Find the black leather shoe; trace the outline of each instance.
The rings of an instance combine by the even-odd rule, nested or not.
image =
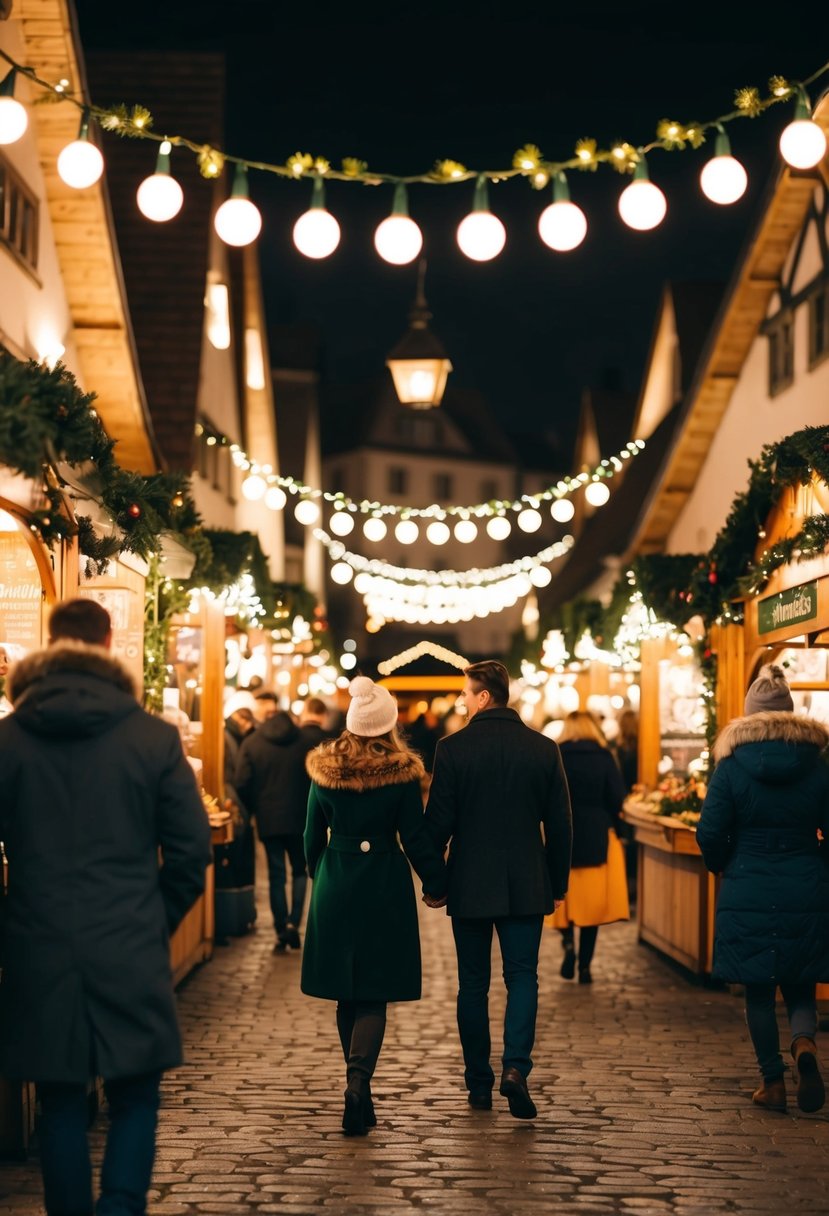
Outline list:
[[[503,1071],[499,1091],[502,1095],[507,1097],[510,1112],[514,1117],[522,1119],[531,1119],[536,1117],[537,1109],[530,1096],[525,1078],[514,1068],[507,1068]]]
[[[376,1114],[369,1085],[367,1086],[364,1098],[364,1121],[367,1128],[374,1128],[377,1124]]]
[[[468,1095],[468,1102],[471,1107],[477,1110],[492,1110],[492,1095],[491,1090],[486,1089],[470,1091]]]
[[[564,955],[560,968],[560,973],[561,977],[570,980],[574,978],[576,967],[576,957],[574,949],[566,949]]]
[[[365,1105],[363,1096],[356,1090],[349,1088],[345,1090],[345,1100],[342,1127],[343,1133],[347,1136],[363,1136],[367,1134],[367,1128],[365,1116]]]
[[[589,968],[579,969],[578,982],[581,984],[590,984],[593,982],[591,973]]]

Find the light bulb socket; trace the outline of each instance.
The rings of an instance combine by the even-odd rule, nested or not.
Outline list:
[[[319,176],[314,179],[312,187],[312,197],[310,205],[311,210],[325,210],[325,196],[323,177]]]
[[[473,203],[472,213],[489,212],[488,189],[488,182],[485,174],[479,174],[476,180]]]
[[[0,82],[0,97],[13,98],[17,73],[17,69],[13,67]]]
[[[640,157],[635,166],[633,174],[633,181],[650,181],[646,159],[644,154],[640,152]]]
[[[157,157],[155,171],[156,175],[170,175],[171,170],[170,167],[171,145],[167,139],[161,143]]]
[[[85,109],[82,112],[77,139],[80,141],[89,141],[89,130],[91,118],[89,110]]]
[[[563,172],[559,172],[554,176],[553,183],[553,203],[570,202],[570,191],[566,176]]]
[[[797,85],[797,99],[795,105],[794,121],[811,121],[813,116],[809,97],[803,85]]]
[[[391,215],[409,217],[408,194],[406,184],[401,182],[395,186]]]
[[[243,164],[237,164],[235,170],[233,183],[230,197],[235,199],[240,198],[249,199],[249,193],[247,167]]]
[[[718,131],[715,142],[715,147],[714,156],[717,157],[731,156],[731,146],[729,137],[722,126],[718,126]]]

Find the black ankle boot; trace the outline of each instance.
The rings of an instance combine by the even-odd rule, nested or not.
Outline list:
[[[364,1120],[367,1128],[371,1128],[376,1127],[377,1123],[376,1115],[371,1092],[369,1083],[367,1083],[364,1098]]]
[[[363,1136],[367,1134],[366,1108],[366,1081],[362,1078],[350,1078],[344,1094],[344,1109],[342,1123],[342,1128],[345,1135],[350,1136]]]

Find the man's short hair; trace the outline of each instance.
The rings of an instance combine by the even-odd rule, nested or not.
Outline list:
[[[493,660],[485,660],[473,664],[464,669],[464,674],[475,686],[477,691],[488,691],[493,705],[501,707],[507,705],[509,700],[509,688],[510,678],[506,667],[500,662]]]
[[[304,702],[303,709],[303,714],[318,717],[324,717],[327,713],[327,707],[325,703],[321,698],[315,697],[310,697]]]
[[[279,702],[278,696],[274,693],[270,691],[262,691],[254,694],[255,700],[259,702],[267,702],[272,703],[278,706]]]
[[[247,723],[254,723],[255,721],[253,713],[248,707],[240,706],[231,712],[228,716],[230,718],[234,718]]]
[[[93,599],[85,597],[78,597],[58,604],[52,611],[49,620],[49,638],[51,643],[66,639],[77,640],[88,644],[101,646],[105,644],[112,631],[110,615],[105,608]]]

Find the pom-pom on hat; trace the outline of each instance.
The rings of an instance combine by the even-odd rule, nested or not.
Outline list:
[[[794,708],[792,696],[782,668],[776,665],[768,664],[762,667],[757,677],[750,686],[746,694],[744,710],[746,715],[762,712],[784,711],[792,712]]]
[[[351,681],[348,689],[352,699],[346,715],[346,727],[353,734],[364,737],[375,737],[388,733],[396,726],[398,718],[398,708],[395,700],[386,688],[371,681],[368,677],[358,676]]]

